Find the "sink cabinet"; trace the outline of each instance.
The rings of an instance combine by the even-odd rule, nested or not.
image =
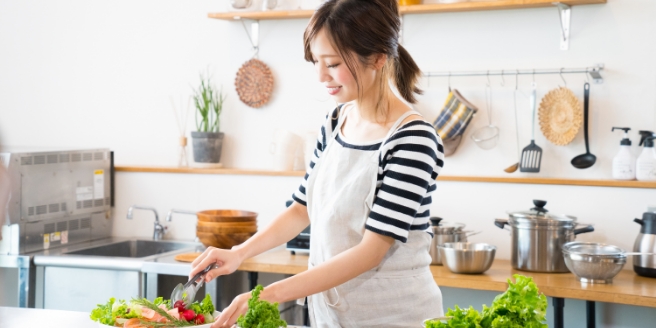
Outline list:
[[[43,298],[43,308],[48,309],[76,311],[89,312],[99,304],[104,304],[112,297],[119,299],[129,300],[136,297],[143,297],[145,294],[143,274],[139,271],[127,271],[95,269],[47,266],[43,270],[43,287],[37,289],[37,293]]]

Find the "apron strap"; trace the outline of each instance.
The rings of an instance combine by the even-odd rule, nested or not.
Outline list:
[[[404,120],[408,117],[412,115],[417,115],[421,116],[422,115],[418,112],[414,110],[410,110],[401,115],[394,124],[393,124],[388,133],[381,144],[381,148],[392,135],[396,132],[398,128]]]
[[[348,102],[343,104],[342,103],[339,113],[338,121],[331,135],[332,135],[331,139],[335,139],[335,138],[337,134],[340,130],[345,120],[347,115],[353,107],[351,102]]]

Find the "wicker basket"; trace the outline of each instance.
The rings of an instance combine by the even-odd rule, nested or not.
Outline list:
[[[552,90],[542,98],[538,112],[538,118],[541,131],[548,140],[554,144],[562,146],[571,143],[577,134],[583,122],[583,113],[581,103],[571,90],[567,88],[562,87]]]

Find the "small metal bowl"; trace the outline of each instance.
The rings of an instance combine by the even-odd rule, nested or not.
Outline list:
[[[620,272],[626,263],[627,257],[624,250],[616,246],[599,243],[585,242],[570,242],[563,245],[562,251],[567,268],[578,277],[579,280],[584,283],[601,284],[612,283],[612,279]]]
[[[475,243],[457,242],[455,243],[447,243],[437,246],[440,253],[443,265],[449,268],[449,270],[455,273],[478,274],[485,272],[489,269],[493,262],[497,247],[486,243]]]

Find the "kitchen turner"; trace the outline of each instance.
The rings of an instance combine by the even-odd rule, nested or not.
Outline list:
[[[531,107],[532,111],[532,136],[531,143],[523,149],[521,156],[520,163],[520,172],[534,173],[538,173],[540,169],[542,153],[542,149],[534,142],[535,127],[536,97],[536,84],[534,81],[532,84],[532,90],[530,98]]]
[[[202,271],[198,273],[184,285],[180,283],[175,287],[171,295],[171,305],[174,306],[175,302],[181,300],[184,304],[189,305],[194,301],[197,291],[201,288],[205,281],[205,276],[210,270],[218,268],[215,262],[206,268]]]

